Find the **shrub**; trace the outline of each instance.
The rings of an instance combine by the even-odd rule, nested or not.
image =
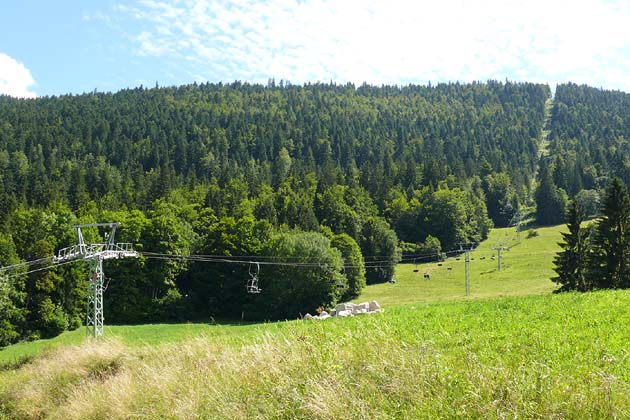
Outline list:
[[[253,298],[251,304],[247,305],[245,312],[259,319],[277,319],[294,318],[307,312],[314,313],[319,306],[330,307],[337,302],[337,285],[343,283],[344,278],[341,274],[342,258],[339,250],[331,247],[330,240],[320,233],[312,232],[284,232],[273,237],[264,254],[275,257],[275,261],[284,261],[287,265],[263,265],[260,269],[260,285],[262,292]]]
[[[365,268],[363,256],[359,247],[355,240],[347,234],[339,234],[332,237],[331,245],[340,251],[344,261],[344,271],[347,281],[347,287],[342,296],[342,300],[349,300],[359,296],[362,290],[366,286]]]
[[[532,230],[528,230],[528,232],[526,238],[529,239],[539,236],[539,235],[538,231],[531,229]]]

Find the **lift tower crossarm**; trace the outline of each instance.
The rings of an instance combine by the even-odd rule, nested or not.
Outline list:
[[[104,331],[103,302],[103,284],[104,276],[102,260],[124,258],[137,258],[138,254],[129,243],[116,243],[114,239],[116,230],[121,224],[115,221],[114,223],[97,223],[76,225],[72,226],[77,230],[78,244],[59,250],[53,260],[55,264],[75,260],[88,260],[90,264],[90,293],[88,297],[88,304],[86,320],[87,333],[95,337],[102,336]],[[106,242],[100,243],[86,244],[81,229],[87,227],[108,227],[112,230],[105,236]]]
[[[131,243],[115,243],[114,239],[116,228],[122,224],[119,223],[95,223],[91,224],[72,225],[77,230],[78,244],[59,250],[57,256],[53,257],[53,263],[59,263],[72,260],[97,258],[108,259],[126,257],[136,257],[139,255],[134,251]],[[81,229],[87,227],[111,227],[111,232],[106,235],[107,242],[101,243],[86,244]]]

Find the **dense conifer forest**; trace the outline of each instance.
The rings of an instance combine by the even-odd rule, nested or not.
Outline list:
[[[565,190],[571,197],[583,190],[603,190],[615,175],[620,177],[626,184],[630,182],[630,94],[618,91],[607,91],[582,85],[566,84],[557,87],[550,123],[550,140],[551,162],[554,166],[553,179],[556,186]]]
[[[390,280],[400,256],[425,256],[483,240],[493,226],[508,226],[521,206],[537,201],[541,209],[563,220],[566,199],[579,196],[582,204],[599,206],[597,199],[613,174],[628,182],[629,95],[569,84],[558,86],[549,124],[550,154],[539,161],[539,147],[546,118],[545,105],[552,93],[547,85],[503,82],[396,87],[313,84],[299,86],[271,81],[266,86],[243,83],[140,88],[116,92],[24,99],[0,98],[0,267],[51,257],[57,250],[77,242],[72,224],[111,221],[122,222],[117,240],[134,243],[142,258],[108,263],[107,321],[120,323],[204,319],[214,316],[244,319],[280,319],[356,297],[365,284]],[[25,338],[51,336],[80,324],[85,312],[88,276],[85,264],[73,264],[19,275],[24,265],[0,273],[0,346]],[[246,263],[215,263],[173,256],[212,255]],[[263,293],[248,294],[244,285],[256,273]],[[86,239],[96,241],[103,232],[88,230]]]

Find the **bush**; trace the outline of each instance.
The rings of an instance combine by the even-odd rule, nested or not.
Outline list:
[[[337,284],[343,284],[345,278],[341,275],[342,259],[340,251],[331,247],[330,240],[320,233],[312,232],[278,233],[270,242],[268,249],[264,251],[265,255],[276,257],[275,261],[286,262],[286,265],[265,265],[260,267],[259,285],[263,292],[254,296],[252,302],[245,306],[245,313],[258,319],[281,319],[294,318],[307,312],[314,313],[318,307],[332,307],[337,301]]]
[[[430,254],[437,255],[441,250],[441,244],[438,238],[428,235],[425,242],[412,243],[406,242],[401,242],[400,246],[402,253],[406,256],[410,256]]]
[[[41,338],[50,338],[58,335],[67,329],[68,325],[68,321],[65,314],[60,306],[53,303],[49,298],[45,298],[41,303],[39,309],[40,326]]]
[[[394,273],[395,265],[401,260],[401,253],[398,247],[398,238],[395,232],[391,229],[386,221],[376,217],[371,217],[365,223],[362,230],[361,249],[365,260],[371,266],[366,271],[366,276],[367,284],[372,284],[387,281],[391,279]]]
[[[16,342],[20,335],[16,330],[14,325],[12,325],[7,319],[2,319],[0,322],[0,348]]]
[[[530,229],[532,230],[528,230],[526,238],[529,239],[539,236],[539,234],[536,230]]]
[[[353,238],[346,234],[339,234],[332,237],[331,245],[340,251],[343,258],[344,268],[344,272],[347,280],[347,285],[341,299],[345,301],[358,297],[362,290],[366,284],[365,268],[364,259],[359,246]]]

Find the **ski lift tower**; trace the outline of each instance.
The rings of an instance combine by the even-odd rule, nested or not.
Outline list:
[[[122,224],[117,223],[102,223],[74,225],[78,238],[78,244],[59,250],[57,256],[52,258],[55,264],[77,260],[88,260],[90,267],[90,292],[88,296],[88,303],[86,321],[86,334],[95,337],[103,336],[104,328],[103,305],[104,279],[103,260],[123,258],[137,258],[138,254],[129,243],[116,243],[114,239],[116,228]],[[86,244],[81,229],[88,227],[106,227],[112,230],[105,234],[105,243]]]
[[[510,221],[509,226],[516,226],[517,236],[517,241],[520,241],[520,239],[521,223],[522,219],[520,211],[521,210],[517,210],[515,214],[513,216]]]

